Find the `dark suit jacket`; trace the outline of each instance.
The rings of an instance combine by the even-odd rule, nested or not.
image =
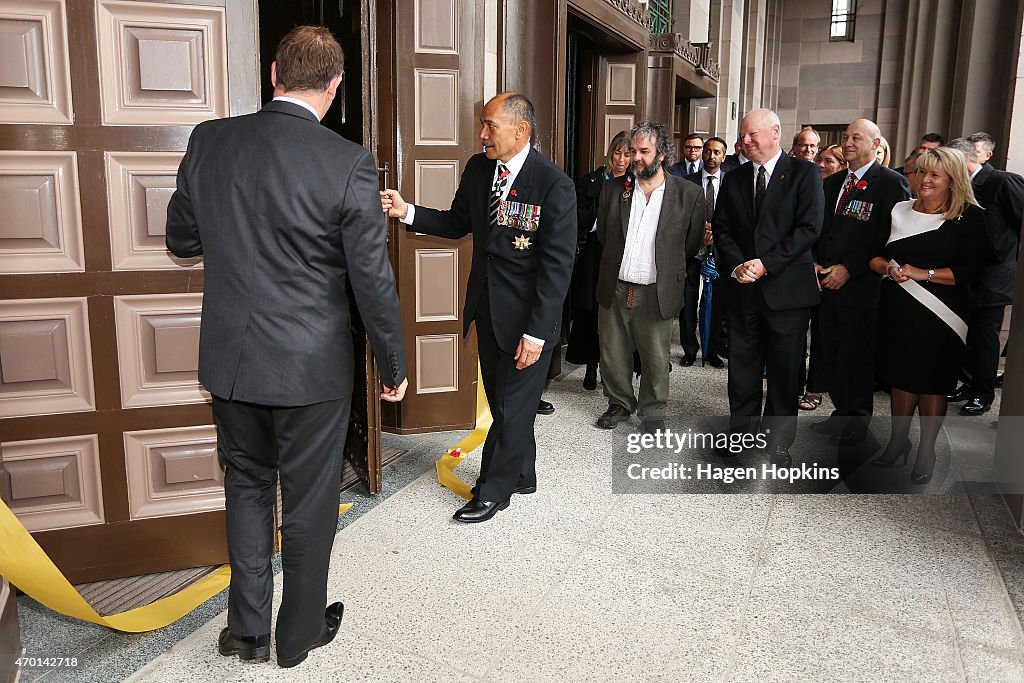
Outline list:
[[[700,249],[704,232],[704,198],[698,187],[675,175],[665,174],[665,188],[655,240],[656,289],[661,317],[668,320],[678,314],[682,306],[686,264]],[[602,191],[600,209],[598,215],[598,239],[603,246],[597,286],[597,301],[602,306],[609,309],[613,302],[629,226],[632,198],[624,199],[625,179],[621,177],[607,181]],[[632,191],[642,191],[633,180]]]
[[[395,280],[386,252],[386,224],[380,210],[376,166],[369,152],[322,126],[311,112],[295,104],[277,101],[250,115],[204,122],[194,129],[177,175],[177,188],[168,205],[166,247],[178,257],[205,256],[205,287],[201,328],[199,379],[211,393],[221,398],[278,406],[301,406],[351,395],[354,368],[346,275],[350,280],[384,383],[398,386],[407,374]]]
[[[760,216],[755,216],[754,193],[754,163],[744,164],[724,176],[712,223],[712,227],[721,276],[728,279],[739,264],[755,258],[760,258],[768,273],[752,285],[737,285],[742,291],[760,287],[767,305],[771,310],[784,310],[816,305],[820,300],[811,252],[820,235],[824,200],[820,170],[813,163],[783,154],[777,163],[768,184]]]
[[[534,232],[489,225],[488,204],[496,163],[480,152],[467,162],[450,209],[446,212],[416,205],[414,224],[406,229],[451,239],[458,239],[469,233],[473,234],[473,256],[464,312],[464,334],[468,334],[469,324],[474,319],[481,295],[488,292],[493,329],[499,348],[506,353],[514,353],[524,333],[545,340],[544,349],[550,348],[560,342],[562,313],[574,261],[577,235],[577,210],[574,184],[564,173],[533,148],[509,191],[507,200],[539,206],[541,210],[538,229]],[[530,248],[517,249],[514,245],[516,236],[530,238]]]
[[[740,160],[736,154],[730,154],[725,157],[721,165],[721,171],[728,173],[738,168],[742,165]]]
[[[986,163],[973,180],[972,184],[976,198],[985,210],[985,226],[992,252],[991,262],[979,275],[972,285],[972,305],[980,306],[1009,305],[1012,301],[1017,265],[1021,226],[1024,219],[1024,178],[1015,173],[997,170]]]
[[[836,217],[835,208],[849,177],[849,172],[835,173],[823,180],[825,198],[821,236],[815,248],[815,262],[824,267],[842,263],[850,273],[850,279],[838,290],[822,289],[822,298],[838,305],[872,309],[877,306],[881,277],[867,266],[870,259],[880,253],[891,231],[891,213],[894,205],[910,198],[909,185],[905,177],[874,162],[861,179],[867,185],[863,190],[853,189],[842,213]],[[869,212],[867,220],[859,220],[849,204],[855,201],[863,202],[860,208]]]
[[[688,171],[688,167],[689,161],[682,160],[669,167],[668,173],[680,177],[684,177],[691,175]],[[699,159],[696,163],[697,168],[696,172],[698,175],[703,168],[703,161]]]

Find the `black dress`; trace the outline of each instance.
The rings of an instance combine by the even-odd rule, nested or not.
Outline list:
[[[877,366],[879,376],[893,387],[910,393],[944,395],[952,392],[955,388],[965,346],[959,335],[945,322],[893,280],[886,278],[881,283],[877,332]],[[900,264],[925,269],[951,268],[957,284],[951,286],[922,281],[918,283],[936,297],[965,322],[968,318],[970,298],[969,284],[987,260],[987,243],[982,209],[968,204],[959,219],[941,221],[941,217],[913,211],[913,200],[898,203],[893,209],[891,239],[882,249],[882,255]],[[938,227],[921,231],[929,220],[939,223]]]
[[[581,178],[577,184],[577,217],[578,231],[577,254],[570,287],[572,323],[565,357],[567,362],[579,364],[597,364],[599,360],[599,340],[598,336],[596,290],[601,253],[601,247],[592,228],[596,219],[601,189],[610,175],[603,166]]]

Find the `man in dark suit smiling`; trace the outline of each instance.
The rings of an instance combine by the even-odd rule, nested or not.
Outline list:
[[[285,668],[302,662],[310,649],[328,644],[337,633],[343,612],[339,601],[324,610],[329,558],[336,530],[342,453],[350,408],[354,368],[346,278],[350,281],[381,372],[385,400],[401,401],[407,385],[401,320],[394,280],[386,249],[386,226],[378,210],[376,165],[368,152],[318,123],[330,106],[342,77],[343,52],[329,31],[321,26],[300,26],[280,42],[271,71],[275,98],[256,114],[202,123],[193,131],[168,208],[166,244],[179,257],[205,256],[205,279],[198,378],[212,394],[219,456],[225,468],[227,532],[232,573],[228,607],[228,627],[220,633],[219,654],[250,660],[267,660],[273,592],[273,512],[279,475],[283,502],[282,553],[284,588],[276,629],[278,663]]]
[[[562,313],[574,260],[577,234],[575,187],[569,178],[529,144],[536,131],[536,116],[530,100],[516,93],[503,93],[490,100],[482,110],[480,137],[484,151],[468,160],[448,212],[407,204],[396,190],[381,191],[381,204],[389,216],[401,219],[410,230],[455,240],[473,234],[473,255],[464,311],[464,334],[476,322],[480,367],[489,406],[494,419],[484,444],[481,468],[472,499],[455,513],[454,519],[468,523],[486,521],[508,506],[512,493],[529,494],[536,490],[534,422],[552,352],[560,342]]]
[[[763,108],[749,113],[740,124],[743,155],[751,161],[725,175],[712,223],[722,277],[731,287],[729,317],[730,355],[728,384],[732,432],[754,432],[762,412],[762,375],[767,372],[767,396],[759,429],[765,431],[769,455],[773,464],[790,464],[789,448],[795,437],[800,363],[811,309],[820,299],[811,251],[821,232],[823,200],[820,170],[810,162],[785,156],[780,148],[781,123],[776,113]]]
[[[875,324],[880,278],[867,264],[885,243],[890,233],[892,206],[911,197],[907,179],[878,163],[875,158],[881,135],[877,125],[867,119],[859,119],[849,124],[842,137],[843,154],[849,165],[849,173],[834,173],[823,181],[825,199],[822,234],[815,250],[815,262],[822,288],[822,302],[818,313],[822,353],[821,370],[836,410],[830,420],[811,426],[817,431],[839,434],[840,445],[852,445],[864,440],[873,407]]]

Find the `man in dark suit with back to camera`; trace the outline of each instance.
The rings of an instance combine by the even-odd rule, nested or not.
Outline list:
[[[818,314],[822,353],[820,368],[836,409],[828,420],[812,425],[811,429],[824,433],[838,434],[839,445],[853,445],[865,439],[873,409],[875,326],[880,278],[867,264],[885,243],[890,233],[892,206],[911,197],[907,178],[875,161],[881,135],[876,123],[861,118],[849,124],[842,137],[843,154],[849,165],[849,173],[834,173],[823,181],[825,199],[822,234],[815,249],[815,263],[822,289],[822,301]]]
[[[489,100],[482,111],[480,136],[484,151],[468,160],[449,211],[407,204],[396,190],[381,191],[381,205],[388,215],[403,221],[409,230],[455,240],[473,234],[473,255],[464,308],[464,334],[468,334],[470,322],[476,321],[480,367],[489,406],[494,419],[484,444],[480,473],[470,501],[456,512],[453,519],[468,523],[486,521],[508,506],[512,493],[529,494],[536,490],[534,422],[552,353],[560,343],[562,313],[575,255],[577,233],[575,188],[570,178],[529,144],[537,132],[535,111],[528,98],[508,91]]]
[[[226,520],[231,570],[227,626],[219,636],[219,654],[257,661],[268,660],[273,591],[274,507],[278,475],[283,499],[282,554],[284,588],[276,627],[277,661],[284,668],[301,663],[311,649],[330,643],[339,629],[343,608],[339,601],[326,608],[328,567],[337,521],[341,464],[352,394],[354,366],[346,276],[350,282],[380,369],[385,401],[401,401],[407,386],[401,319],[394,278],[386,250],[386,225],[379,211],[376,165],[369,152],[320,125],[341,82],[344,55],[340,46],[325,27],[300,26],[281,39],[271,71],[275,98],[256,114],[204,122],[194,129],[178,172],[177,189],[168,204],[166,247],[178,257],[205,256],[205,286],[200,342],[199,379],[212,395],[220,461],[225,469]]]
[[[1024,220],[1024,178],[1015,173],[998,170],[986,162],[990,156],[980,156],[978,150],[981,145],[972,142],[970,138],[958,138],[948,144],[965,155],[975,197],[984,210],[984,218],[987,240],[992,252],[990,261],[971,284],[971,302],[966,349],[962,374],[969,378],[949,399],[953,401],[967,400],[960,410],[960,415],[975,416],[985,413],[994,401],[999,357],[999,335],[1006,306],[1012,304],[1017,270],[1021,225]]]
[[[789,448],[795,438],[799,375],[811,309],[820,299],[811,251],[820,234],[824,201],[820,170],[811,162],[786,156],[780,148],[781,123],[776,113],[763,108],[745,115],[740,127],[744,156],[751,161],[726,174],[712,221],[712,226],[721,277],[729,286],[729,327],[730,345],[728,386],[732,433],[765,432],[768,455],[773,464],[790,465]],[[757,424],[762,411],[762,373],[767,372],[767,397],[764,404],[764,418]],[[723,449],[718,452],[725,457],[730,453]]]

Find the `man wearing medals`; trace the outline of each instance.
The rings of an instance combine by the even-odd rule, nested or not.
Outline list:
[[[850,123],[842,137],[843,154],[849,165],[849,173],[835,173],[824,180],[825,205],[821,237],[815,248],[815,262],[822,292],[818,322],[821,338],[821,372],[836,409],[827,421],[811,426],[814,430],[837,435],[839,445],[855,445],[865,438],[873,408],[875,325],[880,278],[868,265],[871,257],[890,234],[892,206],[911,197],[907,179],[877,162],[875,153],[881,140],[878,126],[864,118]]]
[[[409,230],[455,240],[473,234],[473,256],[464,312],[464,333],[468,333],[470,321],[476,321],[480,367],[487,398],[494,420],[484,445],[480,472],[471,501],[456,512],[453,519],[466,523],[486,521],[508,506],[512,493],[529,494],[536,490],[534,423],[552,352],[560,342],[562,313],[574,260],[577,234],[575,187],[565,174],[529,144],[536,131],[536,116],[531,102],[520,94],[508,92],[491,99],[482,110],[480,139],[484,150],[467,161],[450,210],[444,211],[407,204],[396,190],[381,191],[382,207],[390,217],[399,218]]]

